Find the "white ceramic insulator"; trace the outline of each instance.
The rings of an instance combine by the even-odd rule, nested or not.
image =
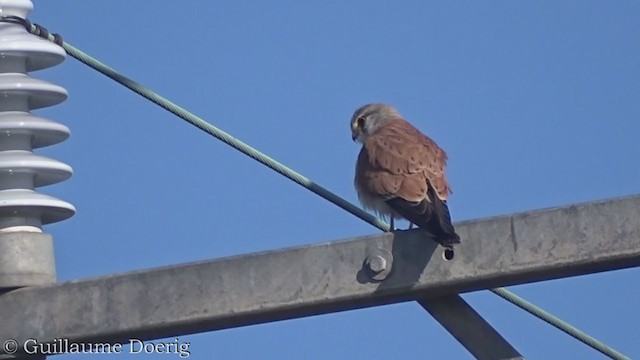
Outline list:
[[[75,213],[74,206],[57,198],[39,193],[36,188],[64,181],[72,175],[72,167],[50,158],[34,154],[33,149],[55,144],[65,140],[69,135],[69,129],[62,124],[32,115],[31,110],[56,105],[67,99],[67,92],[64,88],[29,76],[29,72],[52,67],[62,62],[66,55],[64,49],[49,41],[28,33],[25,28],[18,24],[0,22],[0,232],[27,231],[41,232],[42,225],[67,219]],[[34,6],[30,0],[0,0],[0,15],[11,15],[25,18]]]

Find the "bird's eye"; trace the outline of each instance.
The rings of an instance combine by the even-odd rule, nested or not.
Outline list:
[[[360,117],[358,118],[357,119],[357,127],[360,128],[364,128],[365,119],[364,117]]]

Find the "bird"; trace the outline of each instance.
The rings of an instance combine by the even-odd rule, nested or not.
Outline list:
[[[362,144],[356,163],[354,185],[359,199],[365,209],[372,210],[384,218],[390,219],[391,231],[395,231],[394,226],[394,219],[407,219],[410,223],[409,229],[414,224],[426,232],[438,243],[448,248],[460,243],[460,237],[455,231],[447,204],[448,197],[452,193],[445,172],[447,154],[436,142],[421,132],[404,118],[395,108],[390,105],[379,103],[365,104],[356,110],[351,119],[352,140]]]

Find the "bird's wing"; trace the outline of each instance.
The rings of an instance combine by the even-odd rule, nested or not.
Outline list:
[[[386,171],[376,164],[371,161],[367,149],[363,146],[359,154],[356,165],[356,173],[355,184],[359,191],[384,199],[393,198],[400,189],[403,181],[403,176],[399,174],[394,174]]]
[[[445,175],[445,170],[447,155],[434,141],[421,133],[409,123],[401,119],[394,119],[380,128],[366,140],[357,164],[365,171],[366,186],[373,193],[389,198],[398,197],[411,202],[420,202],[428,198],[428,189],[430,185],[440,200],[447,200],[450,191]]]
[[[455,232],[446,202],[450,191],[445,175],[447,155],[434,141],[421,133],[409,123],[401,119],[394,119],[369,136],[363,145],[357,164],[357,186],[374,196],[381,197],[392,210],[431,234],[437,242],[447,246],[460,242],[459,236]]]

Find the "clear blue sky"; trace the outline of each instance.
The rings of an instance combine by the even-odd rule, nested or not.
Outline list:
[[[350,200],[357,201],[351,182],[358,146],[351,142],[348,122],[353,111],[365,102],[389,102],[450,153],[449,177],[455,191],[449,205],[456,221],[640,193],[640,1],[496,1],[492,2],[378,1],[56,1],[37,1],[30,19],[64,35],[65,40]],[[69,57],[62,65],[32,74],[65,87],[71,95],[66,103],[36,112],[64,123],[73,130],[70,140],[39,152],[72,164],[75,174],[69,181],[40,190],[74,203],[78,214],[71,219],[45,228],[55,236],[57,270],[62,281],[371,234],[377,230],[210,137]],[[181,337],[191,343],[192,359],[302,358],[309,359],[470,359],[470,355],[414,302]],[[638,341],[640,271],[635,269],[513,287],[514,291],[630,356],[640,357]],[[529,359],[573,358],[601,359],[599,354],[486,291],[463,296]],[[100,359],[141,359],[155,356],[109,355]],[[372,334],[372,327],[384,326],[385,332]],[[60,356],[55,359],[80,359],[84,356]]]

